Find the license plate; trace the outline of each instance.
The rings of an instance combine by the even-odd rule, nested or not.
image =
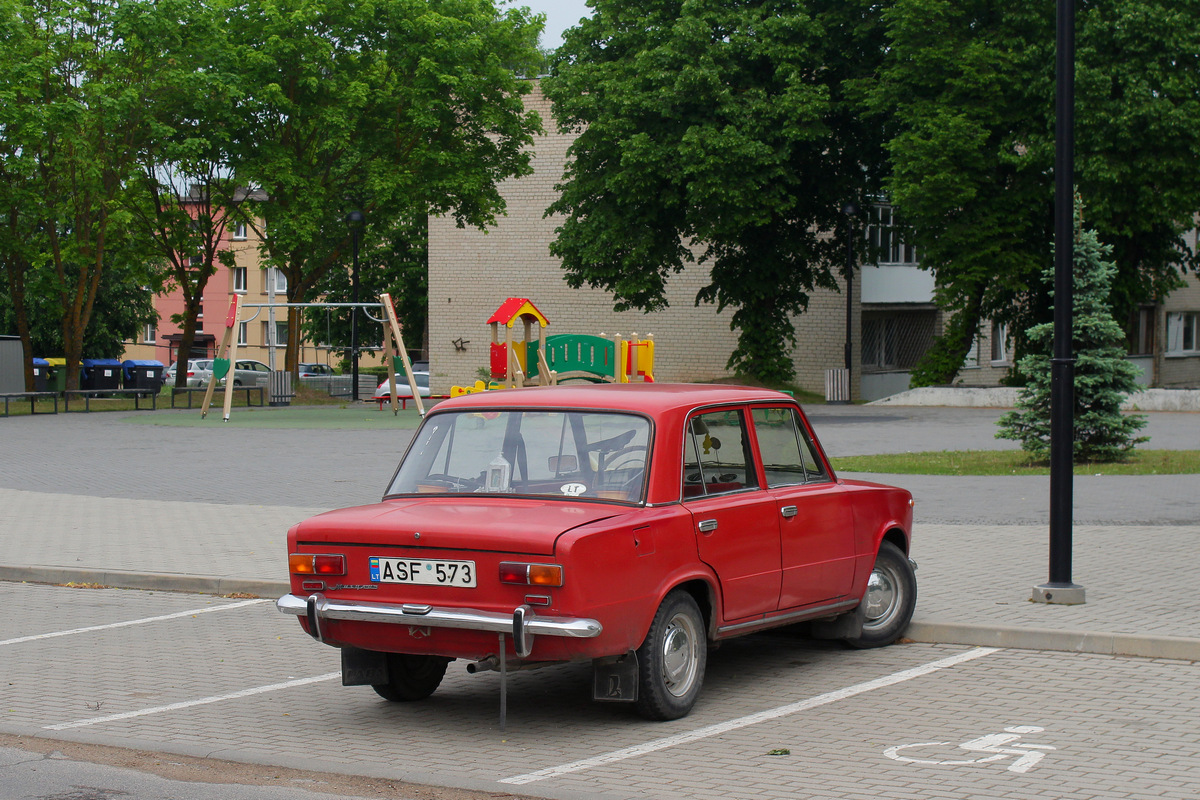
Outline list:
[[[427,585],[442,585],[474,588],[476,584],[475,563],[471,561],[452,561],[382,557],[369,557],[370,578],[372,582],[405,583]]]

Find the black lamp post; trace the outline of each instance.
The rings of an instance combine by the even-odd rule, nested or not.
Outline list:
[[[1073,464],[1073,384],[1075,359],[1073,355],[1073,219],[1074,197],[1073,174],[1074,34],[1075,15],[1074,0],[1057,0],[1055,211],[1055,253],[1054,336],[1051,365],[1049,581],[1033,588],[1033,601],[1061,604],[1085,603],[1085,590],[1072,582]]]
[[[358,261],[359,235],[365,217],[362,211],[354,210],[347,215],[346,220],[351,229],[352,237],[352,301],[354,305],[351,310],[351,354],[352,376],[352,401],[359,401],[359,390],[358,329],[357,322],[359,295]]]
[[[847,217],[847,253],[845,269],[846,291],[846,325],[844,349],[844,366],[846,373],[846,389],[847,393],[846,402],[850,402],[851,397],[852,357],[852,331],[854,248],[854,219],[860,210],[855,203],[851,202],[844,205],[843,212]]]

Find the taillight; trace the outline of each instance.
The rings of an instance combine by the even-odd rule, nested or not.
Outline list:
[[[345,575],[345,556],[338,554],[313,554],[291,553],[289,557],[289,566],[291,573],[305,575]]]
[[[195,374],[194,371],[189,370],[187,373],[187,377],[194,377]]]
[[[561,565],[502,562],[499,566],[499,578],[502,583],[537,586],[558,587],[563,586],[563,573]]]

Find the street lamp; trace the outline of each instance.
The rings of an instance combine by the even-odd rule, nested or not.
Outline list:
[[[359,396],[358,328],[357,323],[359,296],[358,261],[359,235],[365,217],[362,211],[357,209],[352,211],[347,215],[346,220],[350,228],[352,236],[352,301],[354,305],[351,310],[351,354],[352,376],[352,400],[358,402]]]

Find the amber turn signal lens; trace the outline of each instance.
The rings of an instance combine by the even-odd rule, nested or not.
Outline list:
[[[289,557],[289,566],[291,573],[305,575],[345,575],[345,559],[343,555],[337,554],[311,554],[291,553]]]

